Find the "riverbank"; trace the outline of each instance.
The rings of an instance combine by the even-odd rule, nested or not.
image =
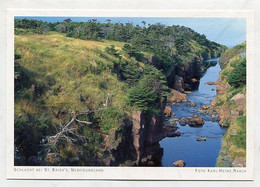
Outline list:
[[[217,166],[222,167],[246,167],[246,58],[245,54],[246,48],[246,43],[244,43],[228,50],[221,56],[220,60],[220,64],[222,68],[219,79],[216,83],[217,92],[217,96],[212,103],[212,107],[218,111],[219,115],[220,125],[222,126],[229,127],[223,139],[220,153],[217,162]]]
[[[214,82],[218,80],[219,74],[221,70],[219,64],[215,64],[217,65],[211,67],[205,72],[204,76],[200,79],[200,83],[198,89],[187,94],[188,101],[183,101],[170,106],[174,114],[171,118],[176,121],[176,125],[181,136],[172,138],[168,137],[159,142],[164,151],[162,159],[162,166],[167,167],[173,167],[173,162],[180,160],[184,160],[186,164],[186,167],[214,167],[220,150],[222,137],[225,133],[226,129],[218,125],[217,114],[204,108],[207,106],[211,105],[212,102],[216,95],[216,86],[208,84],[208,82]],[[188,120],[192,118],[195,114],[205,122],[202,126],[198,127],[193,127],[187,124],[181,122],[183,117]],[[218,62],[219,59],[211,59]],[[168,121],[165,123],[169,125]]]

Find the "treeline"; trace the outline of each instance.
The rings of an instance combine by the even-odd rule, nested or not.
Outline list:
[[[85,22],[74,22],[70,19],[66,19],[62,22],[50,23],[35,20],[23,19],[15,19],[15,28],[26,29],[30,29],[30,31],[39,34],[43,34],[49,31],[56,31],[61,33],[65,33],[67,37],[79,38],[85,40],[92,40],[99,41],[103,39],[126,42],[131,44],[133,53],[136,51],[143,51],[152,52],[156,58],[160,62],[156,68],[165,70],[170,68],[172,64],[181,63],[180,57],[184,56],[188,52],[196,52],[191,47],[190,41],[195,41],[200,45],[205,47],[206,49],[201,55],[203,59],[210,58],[209,54],[214,54],[220,49],[221,45],[208,40],[205,35],[201,35],[189,28],[182,26],[166,26],[160,23],[154,24],[148,24],[144,21],[142,21],[142,25],[130,23],[122,24],[124,23],[113,23],[108,19],[105,23],[101,23],[94,19],[89,20]],[[19,29],[15,31],[17,35],[20,33]]]

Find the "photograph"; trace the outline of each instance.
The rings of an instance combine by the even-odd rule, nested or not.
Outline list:
[[[113,17],[71,16],[65,17],[55,16],[14,16],[14,53],[13,62],[14,100],[14,155],[9,155],[13,160],[14,166],[80,166],[125,167],[211,167],[218,168],[247,167],[247,27],[247,18],[213,17]]]

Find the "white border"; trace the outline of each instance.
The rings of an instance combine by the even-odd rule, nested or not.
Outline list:
[[[254,18],[253,11],[178,11],[174,10],[155,11],[127,10],[122,11],[116,10],[112,11],[98,10],[44,10],[28,10],[24,9],[14,10],[9,9],[7,17],[7,31],[8,35],[7,40],[7,110],[7,178],[10,179],[110,179],[133,180],[253,180],[254,156],[254,138],[253,134],[254,114],[254,78],[253,74],[254,70]],[[231,18],[247,18],[247,159],[247,166],[244,173],[234,173],[232,169],[241,169],[239,168],[194,168],[192,167],[182,168],[152,167],[72,167],[74,168],[87,168],[92,169],[97,168],[103,170],[103,172],[72,172],[60,171],[53,172],[35,171],[38,169],[60,169],[65,168],[70,169],[71,167],[14,167],[14,161],[13,157],[14,153],[14,127],[13,123],[14,119],[14,80],[13,82],[14,72],[13,60],[14,52],[14,16],[58,16],[65,17],[69,16],[74,17],[80,16],[89,17],[198,17]],[[231,169],[232,173],[220,172],[211,172],[201,173],[195,172],[195,169],[205,169],[206,171],[214,169],[218,171]],[[34,168],[34,171],[22,172],[15,172],[13,168],[25,168],[27,169]]]

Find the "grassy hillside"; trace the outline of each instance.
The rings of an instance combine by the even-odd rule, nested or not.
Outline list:
[[[231,49],[229,49],[222,55],[220,60],[222,64],[222,70],[217,85],[218,93],[213,103],[219,112],[220,121],[220,125],[227,127],[229,127],[224,137],[222,142],[222,146],[219,157],[217,163],[218,166],[245,166],[246,148],[246,58],[245,54],[246,50],[246,42]]]
[[[16,22],[15,35],[15,165],[111,165],[106,159],[112,157],[116,149],[126,148],[131,149],[133,142],[131,138],[131,124],[132,112],[134,108],[143,111],[145,115],[158,115],[160,101],[164,99],[169,91],[166,80],[168,76],[176,75],[175,68],[182,69],[184,64],[197,63],[196,59],[201,60],[219,55],[225,48],[220,45],[209,41],[204,37],[186,28],[172,27],[178,30],[178,35],[187,35],[186,39],[181,36],[176,44],[167,45],[169,31],[160,25],[146,29],[132,26],[131,40],[123,38],[125,33],[114,35],[127,30],[122,25],[116,30],[117,25],[108,25],[90,22],[84,23],[70,23],[71,28],[67,25],[65,30],[56,29],[55,25],[49,24],[52,29],[47,31],[44,29],[48,26],[39,21]],[[135,152],[130,150],[119,152],[129,156],[121,156],[124,162],[135,160]],[[99,35],[104,26],[114,29],[110,36]],[[163,38],[159,41],[155,36],[155,29],[162,33]],[[80,30],[81,34],[77,35],[77,28],[85,28]],[[147,33],[146,35],[140,36],[136,33]],[[152,44],[142,43],[151,40]],[[97,26],[97,31],[93,29]],[[146,37],[147,41],[143,41]]]
[[[108,96],[109,108],[112,114],[107,115],[103,112],[96,113],[96,116],[84,116],[80,119],[93,118],[99,122],[92,126],[86,128],[80,129],[82,134],[87,138],[86,145],[88,148],[94,146],[90,151],[97,151],[100,147],[99,141],[113,128],[118,130],[125,115],[127,116],[128,109],[125,103],[126,94],[126,83],[119,81],[116,74],[111,73],[114,63],[118,63],[119,59],[104,52],[105,48],[111,44],[108,40],[103,42],[89,41],[69,38],[61,34],[52,33],[48,35],[37,35],[15,36],[16,72],[17,77],[16,81],[15,104],[15,134],[19,143],[23,149],[19,151],[18,155],[27,157],[29,155],[37,155],[41,148],[38,145],[41,139],[48,135],[54,135],[60,127],[60,124],[64,125],[68,123],[74,111],[96,110],[99,108],[103,108]],[[73,146],[73,149],[66,147],[64,151],[75,154],[77,150],[77,146]],[[120,50],[123,44],[119,42],[112,42]],[[96,131],[96,128],[100,128],[100,132]],[[68,157],[64,154],[64,158]],[[106,119],[103,119],[104,114]]]

